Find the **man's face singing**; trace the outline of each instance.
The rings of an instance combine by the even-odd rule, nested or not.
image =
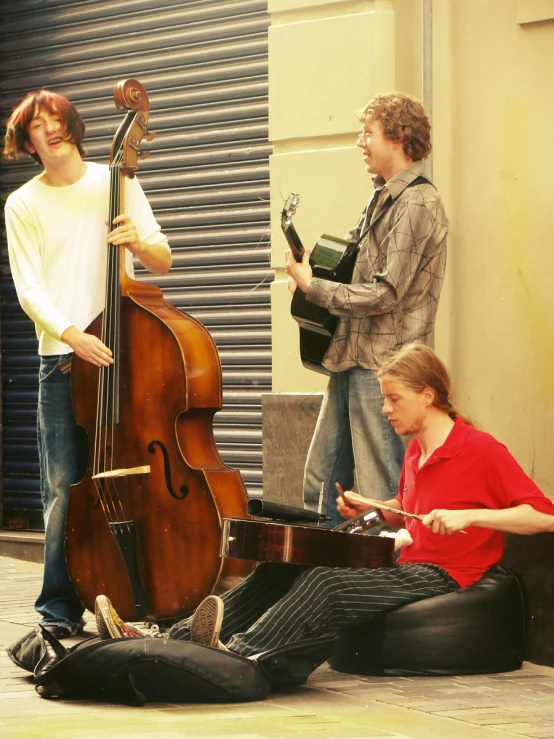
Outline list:
[[[393,174],[399,144],[387,138],[383,130],[381,122],[377,119],[371,119],[365,122],[363,130],[359,136],[357,146],[362,149],[365,164],[369,173],[383,176],[387,181]]]
[[[63,121],[57,112],[50,112],[43,108],[38,108],[28,126],[28,133],[30,141],[26,146],[29,153],[37,153],[46,167],[66,157],[75,149],[75,145],[67,141],[67,132]]]

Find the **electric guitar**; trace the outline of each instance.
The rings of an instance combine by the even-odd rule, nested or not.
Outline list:
[[[292,300],[291,313],[298,323],[300,332],[300,351],[302,364],[309,369],[325,374],[330,374],[322,362],[339,321],[338,317],[332,315],[328,310],[308,301],[304,292],[297,287]],[[315,277],[342,283],[350,283],[357,254],[357,244],[324,233],[318,240],[310,255],[310,263]],[[281,226],[292,254],[297,262],[301,262],[305,250],[292,222],[292,217],[295,213],[300,199],[300,195],[292,193],[288,198],[283,208],[281,218]]]

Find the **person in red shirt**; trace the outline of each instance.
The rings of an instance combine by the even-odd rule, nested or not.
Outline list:
[[[478,430],[451,405],[450,398],[450,379],[445,367],[432,350],[422,345],[412,344],[401,350],[382,366],[379,375],[384,401],[383,411],[400,436],[414,435],[406,451],[397,497],[385,502],[390,507],[425,516],[422,522],[385,512],[387,523],[396,526],[405,526],[413,539],[413,545],[402,549],[397,563],[431,562],[445,569],[462,588],[475,582],[491,567],[499,562],[503,554],[504,532],[528,534],[552,530],[554,506],[522,469],[504,445],[485,432]],[[348,496],[349,506],[342,502],[340,508],[342,515],[348,518],[367,507],[368,503],[379,503],[350,492]]]
[[[419,343],[405,346],[383,364],[378,374],[384,403],[382,411],[400,436],[414,435],[406,452],[398,495],[385,503],[400,513],[385,512],[387,522],[395,526],[406,526],[414,543],[403,548],[394,567],[369,569],[316,567],[310,568],[286,564],[262,563],[244,582],[221,597],[210,596],[201,603],[193,617],[175,624],[165,636],[222,648],[255,659],[264,653],[323,639],[347,626],[370,621],[379,614],[414,601],[450,592],[471,584],[502,559],[504,532],[527,534],[554,531],[554,504],[542,493],[501,443],[485,432],[479,431],[453,407],[450,398],[450,379],[445,366],[432,349]],[[101,637],[142,636],[140,632],[121,621],[106,596],[98,596],[96,614]],[[338,505],[342,516],[348,519],[374,505],[383,504],[348,491]],[[421,520],[402,517],[400,510],[419,515]]]

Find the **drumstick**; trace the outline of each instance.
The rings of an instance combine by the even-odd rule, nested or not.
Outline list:
[[[336,481],[335,486],[339,494],[343,501],[346,505],[350,505],[349,501],[346,499],[345,494],[341,486],[338,482],[337,483]]]
[[[423,520],[424,516],[414,514],[403,511],[386,505],[379,502],[373,502],[371,506],[390,512],[400,515],[419,520]],[[350,505],[349,501],[346,499],[345,494],[342,488],[338,482],[336,482],[335,485],[339,494],[343,500],[346,505]]]
[[[411,513],[395,508],[379,502],[374,501],[371,506],[377,508],[406,517],[421,521],[426,517],[424,516]],[[342,498],[346,505],[350,505],[346,498],[343,490],[339,483],[335,483],[337,490]],[[461,529],[460,532],[466,534],[467,532]]]

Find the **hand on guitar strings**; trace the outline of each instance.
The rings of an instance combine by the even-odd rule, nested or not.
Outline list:
[[[348,491],[348,498],[342,489],[337,500],[337,509],[341,516],[346,519],[352,518],[363,512],[372,506],[372,501],[371,501],[352,491]]]
[[[395,499],[386,502],[390,505],[384,505],[382,501],[367,498],[353,491],[347,491],[348,498],[339,483],[334,483],[339,495],[337,499],[337,508],[339,512],[344,518],[349,519],[370,508],[380,508],[391,513],[398,514],[402,513],[397,509]]]
[[[339,496],[337,503],[337,509],[344,518],[350,518],[369,507],[374,507],[392,514],[418,520],[427,528],[431,528],[432,532],[437,534],[448,535],[458,532],[464,534],[468,533],[463,529],[469,525],[467,517],[468,511],[456,510],[436,509],[425,515],[420,515],[402,511],[396,504],[395,500],[385,502],[378,500],[368,499],[352,491],[348,491],[348,498],[339,483],[335,483]]]
[[[303,254],[301,263],[297,262],[290,250],[285,250],[285,270],[289,276],[302,291],[307,293],[311,284],[313,277],[312,269],[309,260],[312,251],[306,249]],[[289,282],[289,290],[291,286]]]

